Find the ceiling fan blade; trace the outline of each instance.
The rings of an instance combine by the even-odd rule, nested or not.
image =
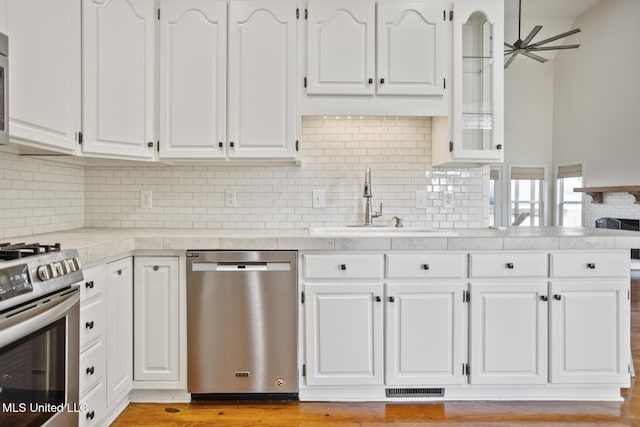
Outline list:
[[[540,62],[543,63],[547,62],[548,61],[547,59],[533,53],[527,51],[523,51],[522,54],[530,58]]]
[[[529,48],[533,47],[537,47],[550,42],[566,37],[579,32],[582,31],[578,28],[566,32],[558,35],[538,42],[528,46]]]
[[[526,47],[542,28],[542,26],[538,25],[536,25],[529,34],[523,41],[521,44],[521,47]]]
[[[513,53],[513,54],[508,60],[505,64],[504,67],[505,69],[509,67],[519,53],[518,51],[517,51]]]
[[[561,45],[557,46],[537,47],[529,47],[528,50],[531,51],[543,51],[547,50],[568,49],[574,49],[580,47],[580,45],[579,44],[576,44],[572,45]]]
[[[514,46],[508,43],[504,42],[504,46],[505,46],[512,49],[514,48]]]

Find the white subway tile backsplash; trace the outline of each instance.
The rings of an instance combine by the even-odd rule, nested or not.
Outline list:
[[[237,165],[114,167],[72,166],[0,152],[0,238],[83,227],[200,228],[256,229],[273,228],[302,228],[312,226],[330,226],[362,223],[364,214],[362,188],[365,167],[372,168],[374,207],[383,202],[383,215],[377,222],[390,225],[393,215],[402,216],[405,226],[425,226],[447,228],[480,228],[488,225],[488,168],[431,168],[431,119],[406,117],[329,117],[304,117],[301,129],[301,165]],[[325,190],[325,208],[312,208],[311,194],[314,189]],[[153,209],[140,209],[140,190],[152,190]],[[429,191],[426,209],[415,209],[415,193],[419,190]],[[236,190],[237,202],[236,207],[225,207],[224,190]],[[442,208],[444,191],[454,192],[455,208]]]

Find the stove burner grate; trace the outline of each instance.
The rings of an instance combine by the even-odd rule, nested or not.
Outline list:
[[[22,243],[13,244],[9,243],[0,243],[0,260],[11,260],[21,258],[25,258],[51,252],[57,252],[61,250],[61,246],[59,243],[51,244],[29,243],[30,244]]]

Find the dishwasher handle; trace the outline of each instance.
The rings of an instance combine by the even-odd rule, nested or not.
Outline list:
[[[291,271],[291,266],[289,262],[240,262],[236,263],[230,262],[223,262],[219,263],[213,262],[192,262],[192,271],[197,272],[217,271],[218,272],[241,272],[239,273],[250,271]]]

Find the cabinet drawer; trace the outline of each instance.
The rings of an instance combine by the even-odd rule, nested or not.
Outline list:
[[[472,254],[469,256],[470,268],[470,277],[474,277],[478,278],[485,277],[546,277],[548,272],[547,253],[495,253],[493,254]]]
[[[573,253],[551,254],[551,273],[552,277],[614,277],[619,276],[624,277],[629,274],[630,268],[630,258],[628,252],[603,253]]]
[[[90,427],[100,425],[100,421],[106,415],[106,390],[104,382],[100,382],[96,387],[92,389],[85,396],[80,398],[80,407],[82,410],[78,415],[78,427]]]
[[[103,264],[91,268],[83,269],[83,275],[84,279],[80,284],[80,295],[81,301],[86,301],[94,297],[103,293],[106,280],[106,272],[105,265]]]
[[[421,254],[393,254],[387,255],[387,274],[389,278],[458,278],[465,277],[465,259],[464,254],[438,254],[425,253]]]
[[[105,330],[105,305],[102,298],[99,298],[81,307],[80,313],[79,338],[81,351],[89,345],[103,335]]]
[[[329,254],[319,254],[315,255],[305,255],[304,259],[305,263],[305,278],[325,278],[323,279],[338,278],[369,279],[383,279],[383,256],[379,254],[364,255],[354,254],[337,255]]]
[[[92,346],[85,351],[81,353],[79,363],[79,388],[80,396],[84,394],[101,380],[105,379],[106,358],[105,351],[104,340],[100,339]]]

